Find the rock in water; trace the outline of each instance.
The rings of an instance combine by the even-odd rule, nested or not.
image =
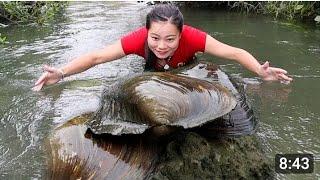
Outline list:
[[[170,179],[182,179],[180,180],[189,179],[270,179],[274,179],[275,174],[271,162],[266,157],[259,142],[258,138],[253,135],[249,136],[214,138],[206,138],[196,133],[185,131],[174,135],[169,141],[158,162],[156,170],[152,175],[151,179],[155,180]]]

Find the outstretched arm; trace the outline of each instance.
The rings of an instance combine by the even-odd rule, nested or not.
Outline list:
[[[207,35],[205,49],[205,53],[206,53],[219,57],[236,61],[249,70],[255,73],[260,76],[263,80],[273,81],[277,80],[280,81],[284,81],[288,82],[292,81],[292,78],[291,78],[286,75],[288,73],[284,69],[272,67],[269,66],[269,62],[265,62],[262,66],[250,53],[242,49],[230,46],[221,42],[220,42],[209,35]]]
[[[61,68],[56,68],[45,65],[44,67],[44,71],[45,71],[37,81],[34,86],[33,89],[35,91],[39,91],[44,85],[48,85],[56,83],[62,79],[64,77],[72,75],[78,73],[82,72],[96,65],[106,62],[118,59],[125,56],[125,53],[124,53],[122,48],[121,41],[119,40],[112,44],[107,46],[103,49],[86,54],[79,57],[73,60],[66,65]]]

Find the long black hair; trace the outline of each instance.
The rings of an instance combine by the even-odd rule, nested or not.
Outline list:
[[[152,22],[157,22],[161,21],[164,22],[168,21],[172,24],[176,26],[180,33],[182,32],[183,25],[184,23],[183,16],[178,7],[172,4],[168,3],[169,4],[158,4],[147,14],[146,19],[146,27],[149,31]],[[154,64],[156,59],[157,59],[156,55],[151,51],[146,40],[145,45],[145,50],[146,56],[145,54],[146,59],[145,70],[150,70],[154,68]]]

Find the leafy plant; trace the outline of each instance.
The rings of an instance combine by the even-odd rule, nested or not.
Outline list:
[[[249,12],[257,13],[261,12],[263,9],[263,4],[265,3],[261,2],[249,2],[241,1],[237,1],[235,2],[228,2],[228,6],[232,9],[235,9],[241,12],[242,12],[251,13]]]
[[[0,32],[0,44],[4,44],[8,41],[6,41],[7,37],[3,36],[2,35]]]
[[[316,22],[318,25],[320,22],[320,1],[222,1],[198,2],[192,1],[194,2],[182,2],[176,3],[180,6],[192,7],[213,8],[228,9],[245,13],[259,13],[273,16],[276,18],[282,18],[287,19],[291,21],[299,20],[300,21],[309,21]]]
[[[26,23],[35,23],[42,24],[53,19],[54,16],[59,12],[66,7],[67,3],[65,2],[52,2],[34,1],[28,2],[30,1],[22,1],[24,2],[16,1],[8,1],[4,2],[0,2],[0,18],[1,18],[6,21],[17,24]]]
[[[315,2],[307,1],[270,1],[266,3],[266,13],[273,14],[277,18],[279,17],[288,19],[289,20],[296,20],[294,19],[301,20],[307,20],[311,19],[316,21],[315,17],[320,14],[320,2],[314,1]]]

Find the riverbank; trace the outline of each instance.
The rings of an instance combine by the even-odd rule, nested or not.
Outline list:
[[[12,1],[10,2],[0,2],[0,23],[7,24],[20,24],[33,23],[42,24],[50,20],[54,19],[54,15],[55,16],[64,9],[65,9],[68,3],[66,2],[54,2],[32,1]]]
[[[303,1],[305,2],[299,1],[252,1],[248,2],[242,1],[233,1],[235,2],[226,1],[224,2],[176,2],[178,6],[183,7],[192,8],[217,9],[229,11],[236,11],[241,13],[250,14],[261,14],[272,17],[278,19],[287,20],[291,22],[302,22],[316,25],[320,25],[320,1]]]

